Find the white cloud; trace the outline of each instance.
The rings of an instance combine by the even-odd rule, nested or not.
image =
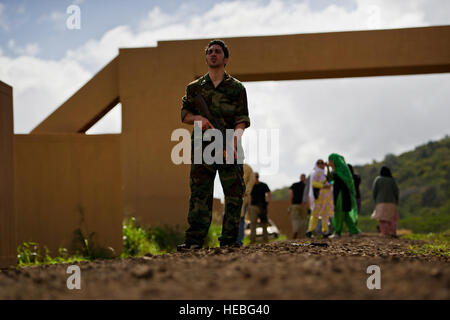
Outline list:
[[[438,25],[447,25],[450,23],[449,21],[450,5],[450,1],[430,0],[425,1],[420,1],[420,7],[421,11],[425,13],[425,19],[428,21],[433,21],[433,24]]]
[[[98,71],[102,67],[117,55],[119,47],[129,47],[152,46],[156,46],[156,38],[147,37],[145,32],[140,34],[134,34],[129,26],[117,26],[104,34],[100,40],[90,40],[85,44],[75,50],[67,50],[66,58],[74,61],[94,72]]]
[[[22,56],[22,55],[27,56],[35,56],[40,52],[40,48],[38,44],[36,43],[30,43],[24,46],[25,47],[20,47],[16,46],[15,41],[11,38],[8,42],[8,47],[14,54]]]
[[[419,144],[435,139],[439,139],[450,132],[448,121],[450,117],[450,74],[428,75],[358,78],[246,83],[252,125],[251,129],[280,128],[280,171],[273,175],[265,174],[265,166],[257,165],[253,168],[260,172],[261,180],[269,184],[271,190],[294,183],[301,173],[310,173],[317,158],[327,159],[328,155],[334,152],[342,154],[349,163],[356,164],[370,163],[373,159],[382,160],[387,153],[398,154],[412,149]],[[215,196],[224,198],[218,179],[215,185]]]
[[[157,40],[216,37],[285,34],[426,26],[450,23],[450,0],[419,0],[403,1],[381,0],[356,0],[354,6],[343,7],[332,3],[320,10],[313,10],[309,5],[312,1],[294,2],[250,0],[217,3],[207,12],[193,11],[182,4],[177,11],[168,13],[155,6],[135,31],[128,25],[117,26],[107,32],[99,39],[91,39],[79,48],[68,50],[64,58],[57,61],[47,61],[29,56],[39,50],[38,45],[22,48],[22,56],[12,59],[0,55],[0,79],[14,85],[16,132],[28,132],[115,56],[119,47],[155,46]],[[448,75],[322,80],[252,83],[247,84],[253,128],[279,128],[282,139],[280,147],[280,170],[279,175],[264,177],[272,189],[292,182],[289,177],[296,180],[300,171],[310,171],[317,157],[325,158],[330,152],[340,152],[352,163],[365,163],[373,158],[380,159],[388,152],[401,152],[432,138],[441,138],[447,127],[450,79]],[[65,28],[66,13],[55,12],[40,18],[40,22],[53,22],[57,27]],[[0,3],[0,28],[2,23],[2,11],[4,7]],[[220,194],[220,184],[216,184],[216,191]],[[112,115],[118,117],[116,110]]]
[[[194,15],[188,20],[178,24],[174,23],[166,26],[167,21],[179,21],[176,14],[169,17],[157,10],[153,10],[143,24],[147,23],[158,31],[158,35],[165,35],[171,39],[183,37],[195,38],[215,36],[258,35],[284,34],[368,29],[374,27],[391,28],[427,25],[424,16],[418,5],[412,5],[412,1],[405,2],[381,1],[357,1],[357,6],[355,10],[349,10],[331,3],[323,11],[314,11],[309,7],[307,2],[289,3],[278,0],[273,0],[265,4],[261,1],[236,1],[217,4],[209,11],[201,15]],[[174,24],[179,32],[173,32]],[[152,21],[158,21],[157,25],[152,25]],[[171,28],[171,33],[165,32]],[[424,1],[415,1],[419,4]]]
[[[64,12],[58,11],[54,11],[48,14],[45,14],[39,17],[37,21],[39,23],[51,23],[54,29],[57,30],[62,31],[66,29],[66,22],[68,15]]]
[[[164,26],[170,23],[173,23],[177,21],[179,17],[178,17],[174,15],[172,16],[161,11],[162,10],[158,7],[154,7],[153,9],[148,12],[147,17],[145,20],[141,21],[140,26],[140,30],[145,30],[152,29]]]
[[[450,74],[433,75],[313,80],[274,82],[267,82],[263,88],[257,83],[246,83],[249,99],[249,109],[255,127],[265,126],[275,118],[283,133],[280,143],[281,155],[280,163],[282,168],[295,163],[299,170],[310,170],[316,158],[325,158],[332,152],[341,152],[353,163],[365,163],[375,158],[381,160],[385,154],[391,152],[398,153],[409,149],[432,138],[440,138],[450,131],[447,124],[450,114],[448,106],[450,99]],[[281,106],[278,97],[284,97]],[[271,86],[269,90],[267,84]]]
[[[92,72],[96,71],[118,54],[118,47],[131,47],[154,46],[158,40],[183,39],[190,39],[212,37],[285,34],[369,29],[374,27],[381,28],[390,28],[420,26],[428,25],[419,6],[406,3],[402,5],[397,2],[379,0],[369,1],[358,1],[357,9],[352,10],[332,4],[327,7],[322,11],[313,11],[306,2],[294,3],[288,3],[278,0],[273,0],[265,4],[261,1],[239,1],[219,3],[206,12],[193,14],[186,16],[183,11],[173,12],[169,15],[156,6],[150,10],[146,18],[140,22],[138,30],[134,31],[128,26],[124,25],[118,26],[108,31],[98,40],[91,39],[84,45],[76,49],[67,51],[67,57],[75,60]],[[55,19],[59,19],[59,14],[53,13]]]
[[[14,111],[14,123],[15,133],[27,133],[32,129],[85,83],[92,75],[75,62],[68,59],[63,59],[59,61],[49,61],[30,56],[22,56],[15,58],[9,58],[4,56],[0,56],[0,79],[13,87]]]

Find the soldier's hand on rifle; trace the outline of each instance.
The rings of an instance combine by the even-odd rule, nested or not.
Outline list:
[[[237,153],[238,137],[236,136],[234,136],[234,142],[233,146],[234,150],[234,158],[236,161],[238,156]]]
[[[201,121],[202,123],[202,130],[206,130],[212,128],[210,129],[215,129],[208,119],[200,115],[196,115],[198,116],[195,116],[195,121]]]
[[[233,148],[234,150],[234,158],[236,161],[237,157],[237,138],[235,135],[234,140]],[[228,155],[225,149],[223,153],[224,155],[224,157],[226,160]]]
[[[233,143],[234,155],[234,160],[237,160],[238,158],[238,152],[237,150],[238,144],[240,141],[242,137],[243,133],[245,129],[245,123],[243,122],[236,124],[234,130],[235,130]],[[225,160],[226,158],[226,152],[224,152]]]

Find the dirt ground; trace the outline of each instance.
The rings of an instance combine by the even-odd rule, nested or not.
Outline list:
[[[79,263],[81,271],[81,290],[69,290],[66,285],[68,264],[31,267],[0,271],[0,299],[450,299],[450,270],[448,257],[418,256],[408,253],[408,246],[416,241],[401,239],[386,239],[376,234],[366,234],[357,240],[346,236],[339,240],[314,240],[282,241],[264,245],[260,244],[234,249],[204,249],[194,252],[159,255],[134,258]],[[381,274],[381,289],[368,290],[366,282],[371,275],[366,272],[369,265],[379,265]],[[321,247],[315,243],[327,244]]]

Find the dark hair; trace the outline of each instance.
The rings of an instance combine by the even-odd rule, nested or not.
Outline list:
[[[384,177],[392,177],[392,174],[389,168],[385,166],[383,166],[380,171],[380,175]]]
[[[229,57],[229,51],[227,45],[221,40],[213,40],[209,42],[205,49],[205,55],[206,55],[209,48],[213,45],[219,45],[222,49],[224,53],[224,57],[227,58]]]

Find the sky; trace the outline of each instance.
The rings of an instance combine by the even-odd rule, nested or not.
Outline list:
[[[117,55],[119,47],[143,47],[156,46],[158,40],[328,32],[450,25],[450,0],[306,0],[302,1],[286,0],[219,1],[195,0],[179,1],[59,0],[0,0],[0,80],[14,87],[14,133],[28,133]],[[252,131],[274,130],[279,134],[276,171],[261,163],[251,164],[272,190],[289,185],[298,180],[300,173],[310,173],[317,158],[326,158],[332,151],[342,154],[349,163],[358,165],[382,160],[387,153],[399,154],[431,140],[439,139],[450,133],[450,74],[443,74],[288,81],[246,82]],[[121,106],[118,105],[91,129],[88,134],[121,133]],[[80,8],[80,29],[69,29],[66,25],[68,7],[74,4]],[[215,196],[223,197],[220,186],[216,179]],[[243,147],[248,147],[248,134]]]

